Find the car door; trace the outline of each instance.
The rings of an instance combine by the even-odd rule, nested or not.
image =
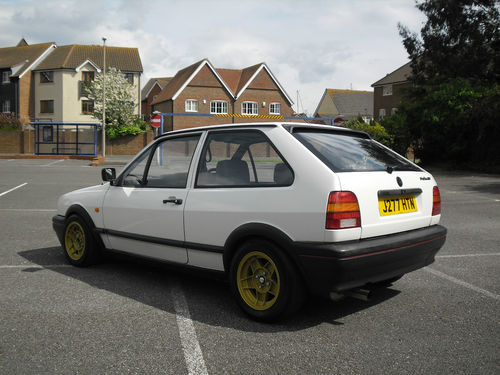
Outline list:
[[[201,134],[192,134],[169,138],[158,142],[137,157],[120,176],[114,185],[110,187],[105,197],[103,207],[104,229],[108,237],[108,241],[112,249],[158,259],[182,263],[187,263],[187,253],[184,247],[184,208],[188,192],[187,185],[190,165]]]

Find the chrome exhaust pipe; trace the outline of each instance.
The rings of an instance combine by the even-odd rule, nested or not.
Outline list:
[[[352,289],[354,290],[347,291],[346,290],[345,295],[364,301],[368,301],[371,299],[372,295],[372,291],[367,289]]]

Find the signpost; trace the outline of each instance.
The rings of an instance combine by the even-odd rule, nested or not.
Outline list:
[[[161,113],[158,113],[154,112],[151,117],[150,123],[153,128],[158,129],[161,125]]]

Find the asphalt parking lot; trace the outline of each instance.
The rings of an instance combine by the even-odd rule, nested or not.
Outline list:
[[[447,242],[432,265],[407,275],[390,288],[379,291],[369,303],[349,298],[338,302],[310,299],[297,316],[275,325],[255,323],[244,316],[236,305],[225,282],[131,259],[113,257],[93,268],[79,269],[67,265],[52,227],[51,221],[59,195],[78,188],[100,183],[100,168],[88,166],[88,162],[76,160],[0,159],[0,374],[399,374],[499,374],[500,367],[500,176],[434,172],[440,187],[443,203],[441,223],[449,229]]]

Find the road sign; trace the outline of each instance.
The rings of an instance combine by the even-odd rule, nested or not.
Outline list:
[[[161,114],[153,114],[151,117],[150,123],[152,127],[157,128],[159,128],[161,125]]]

